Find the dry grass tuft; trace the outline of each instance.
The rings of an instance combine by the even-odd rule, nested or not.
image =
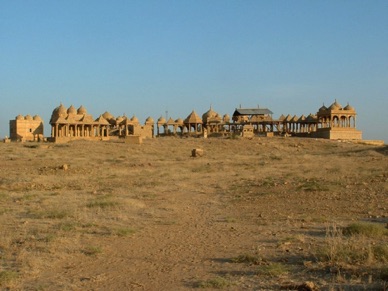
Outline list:
[[[230,286],[231,286],[231,282],[227,279],[223,277],[218,276],[216,277],[211,279],[205,280],[207,281],[198,282],[196,285],[197,288],[205,288],[222,289],[226,288]]]
[[[232,259],[232,262],[237,263],[246,263],[255,265],[259,265],[263,263],[264,261],[261,257],[247,254],[242,254],[237,257]]]
[[[84,248],[80,251],[84,254],[88,256],[95,256],[101,253],[102,253],[102,248],[98,246],[88,246]]]
[[[91,208],[100,208],[102,209],[113,208],[119,205],[119,203],[118,202],[111,199],[112,198],[105,197],[101,197],[103,198],[99,198],[92,200],[86,204],[86,207]]]
[[[322,261],[327,262],[333,265],[348,265],[361,264],[370,266],[376,263],[387,261],[387,244],[379,244],[374,241],[371,241],[368,237],[376,238],[375,236],[371,236],[372,233],[383,234],[380,230],[380,227],[369,224],[368,225],[362,224],[353,224],[343,229],[339,228],[335,225],[332,226],[327,229],[325,245],[319,249],[317,257]]]
[[[131,228],[124,227],[120,227],[114,230],[114,234],[116,234],[118,236],[123,237],[128,236],[136,232],[135,231],[135,230]]]
[[[361,235],[372,238],[379,238],[383,236],[387,236],[388,234],[388,229],[386,228],[381,224],[373,223],[353,223],[343,229],[343,234],[348,236],[357,235]]]
[[[267,265],[263,265],[259,266],[257,272],[258,274],[263,276],[278,277],[289,272],[289,268],[285,265],[284,264],[275,262],[276,263],[271,263]]]
[[[54,144],[47,148],[24,147],[22,143],[0,144],[0,257],[2,261],[0,277],[0,290],[83,289],[133,289],[139,287],[151,290],[182,290],[188,280],[200,280],[196,287],[214,289],[272,290],[284,280],[303,282],[312,280],[326,291],[332,282],[336,288],[358,288],[360,284],[367,284],[369,274],[374,285],[388,278],[386,232],[379,224],[327,228],[326,237],[322,230],[329,221],[340,225],[370,217],[385,221],[387,200],[388,156],[375,155],[374,148],[337,142],[308,139],[254,138],[249,140],[237,139],[166,138],[147,140],[139,147],[119,142],[74,142],[66,144]],[[200,159],[192,159],[189,154],[193,148],[203,148],[207,154]],[[63,164],[70,165],[68,172],[58,168]],[[132,260],[122,259],[123,254]],[[230,258],[217,260],[209,258]]]

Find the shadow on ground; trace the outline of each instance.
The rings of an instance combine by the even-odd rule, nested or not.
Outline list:
[[[380,153],[384,155],[388,156],[388,147],[387,145],[382,147],[376,148],[376,152]]]

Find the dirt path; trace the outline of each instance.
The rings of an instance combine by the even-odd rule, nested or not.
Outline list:
[[[192,288],[207,278],[208,274],[214,274],[215,277],[226,272],[233,271],[234,265],[228,260],[254,242],[248,239],[247,232],[250,226],[234,228],[229,221],[225,221],[225,205],[215,196],[209,199],[209,195],[197,192],[180,192],[172,194],[168,194],[161,199],[149,201],[151,210],[156,207],[157,217],[151,217],[152,222],[145,223],[143,228],[131,237],[115,239],[109,239],[101,243],[105,244],[103,253],[93,258],[76,257],[66,262],[62,262],[61,270],[54,272],[50,271],[47,276],[56,275],[48,281],[59,282],[69,287],[76,286],[81,289],[118,290],[173,290]],[[231,289],[240,290],[245,287],[249,289],[249,282],[241,282],[241,285]],[[63,282],[63,277],[72,278],[70,282]]]
[[[327,239],[325,230],[332,225],[343,226],[353,222],[366,221],[382,224],[387,223],[388,183],[388,157],[385,151],[373,147],[317,140],[289,139],[271,139],[235,140],[213,139],[156,139],[135,148],[122,143],[76,143],[44,148],[6,145],[3,149],[2,162],[10,171],[2,170],[0,199],[3,209],[0,215],[3,236],[0,240],[0,247],[5,270],[14,268],[20,274],[18,279],[6,284],[15,289],[36,290],[184,290],[202,287],[210,289],[218,287],[228,290],[277,290],[281,287],[311,281],[325,289],[337,286],[364,288],[369,280],[365,274],[379,275],[375,268],[365,265],[355,270],[350,266],[341,267],[341,278],[327,267],[328,263],[317,260],[317,252]],[[190,157],[191,148],[204,148],[205,156],[197,159]],[[239,256],[248,256],[247,260],[235,263]],[[69,164],[68,170],[60,169],[63,164]],[[372,242],[378,245],[382,243],[378,238]]]

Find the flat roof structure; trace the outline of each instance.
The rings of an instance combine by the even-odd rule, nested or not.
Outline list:
[[[246,115],[269,115],[273,114],[273,112],[267,108],[249,108],[245,109],[241,108],[236,108],[233,114],[233,116]]]

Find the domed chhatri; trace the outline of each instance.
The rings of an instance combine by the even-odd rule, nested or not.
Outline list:
[[[318,110],[316,124],[316,130],[310,135],[314,137],[332,139],[356,139],[354,140],[362,139],[362,132],[356,129],[356,112],[354,108],[348,104],[342,109],[342,105],[335,100],[330,106],[327,110]]]
[[[214,117],[218,116],[218,113],[214,111],[213,110],[211,106],[210,109],[202,115],[202,119],[203,123],[207,123],[207,121]]]
[[[142,126],[136,116],[134,116],[130,119],[125,116],[125,114],[116,118],[110,113],[106,111],[95,119],[87,112],[86,108],[82,105],[77,109],[72,105],[67,109],[62,103],[57,107],[55,108],[50,119],[51,128],[51,136],[50,140],[56,142],[65,142],[78,139],[91,140],[108,140],[114,138],[125,137],[131,135],[138,135],[144,137],[153,137],[153,125],[149,122]]]
[[[139,120],[138,119],[134,114],[130,120],[132,123],[139,123]]]
[[[160,125],[164,125],[166,123],[166,119],[162,116],[158,118],[160,119],[157,120],[157,124]]]
[[[148,124],[154,124],[154,119],[150,116],[146,119],[145,123]]]
[[[53,111],[50,119],[51,131],[50,141],[65,142],[78,139],[95,140],[105,140],[123,138],[127,141],[133,135],[138,142],[144,138],[153,137],[155,132],[157,136],[170,135],[211,137],[216,136],[234,136],[238,135],[244,137],[283,135],[332,139],[362,139],[362,132],[356,129],[356,123],[357,111],[349,103],[344,107],[335,99],[328,108],[324,103],[318,109],[316,114],[283,114],[277,119],[273,117],[273,112],[267,108],[256,107],[250,108],[236,108],[233,115],[226,114],[222,115],[215,111],[212,106],[203,114],[199,116],[194,109],[185,119],[168,116],[168,110],[165,117],[161,116],[155,121],[150,115],[142,125],[135,114],[130,118],[124,114],[116,117],[107,111],[95,118],[81,105],[77,108],[71,104],[67,109],[61,102]],[[43,139],[43,121],[39,115],[32,116],[28,114],[24,116],[19,114],[10,123],[10,136],[15,140],[32,140]]]

